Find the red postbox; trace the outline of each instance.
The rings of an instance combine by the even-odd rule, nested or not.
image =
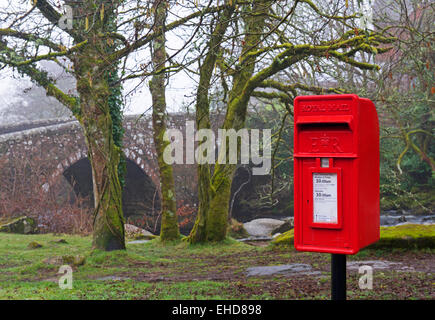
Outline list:
[[[354,254],[364,247],[379,240],[380,226],[379,181],[379,127],[376,109],[372,101],[351,94],[343,95],[299,96],[294,100],[294,242],[296,250],[343,254]]]

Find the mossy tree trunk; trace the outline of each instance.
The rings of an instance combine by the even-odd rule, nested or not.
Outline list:
[[[98,64],[99,54],[93,45],[86,45],[76,58],[75,67],[77,78],[77,89],[80,95],[80,104],[81,114],[79,119],[84,131],[85,138],[88,149],[88,156],[92,167],[93,189],[95,204],[93,231],[93,248],[109,251],[112,250],[125,249],[124,230],[124,221],[122,209],[122,190],[118,175],[118,166],[121,153],[121,149],[115,145],[112,132],[113,126],[108,103],[110,93],[107,76]]]
[[[221,46],[221,42],[230,22],[231,17],[234,10],[234,6],[229,6],[224,9],[207,45],[208,50],[205,58],[200,68],[200,77],[196,97],[196,124],[197,130],[211,128],[210,119],[210,109],[209,96],[210,83],[214,68]],[[206,241],[207,237],[206,225],[207,225],[210,204],[213,194],[211,191],[211,172],[210,165],[206,163],[204,164],[198,164],[197,168],[198,180],[198,193],[199,205],[196,220],[193,228],[189,236],[189,242],[196,243]]]
[[[113,114],[120,115],[121,109],[111,110],[114,96],[121,94],[114,92],[114,88],[110,86],[114,80],[114,67],[104,62],[104,56],[113,49],[111,44],[100,35],[104,32],[112,32],[113,27],[114,13],[107,9],[99,18],[94,20],[90,29],[88,17],[77,20],[77,29],[84,31],[79,36],[88,42],[73,56],[74,69],[77,82],[77,90],[80,96],[80,111],[77,117],[84,131],[85,140],[88,148],[88,155],[92,169],[94,201],[93,240],[93,248],[108,251],[125,249],[124,219],[122,208],[122,187],[120,181],[118,165],[123,154],[119,144],[122,139],[122,131],[119,116],[115,120],[115,126],[112,119]],[[95,2],[89,1],[84,4],[86,12],[96,12]],[[100,2],[101,8],[103,8],[103,2]]]
[[[178,225],[175,188],[172,166],[164,161],[163,156],[163,152],[170,142],[165,140],[166,124],[167,118],[165,92],[165,72],[160,72],[165,66],[166,57],[164,28],[166,20],[166,8],[167,2],[163,0],[155,0],[153,7],[155,13],[154,26],[154,31],[157,33],[163,30],[152,42],[152,59],[155,73],[150,83],[150,90],[152,95],[153,109],[152,119],[154,143],[158,157],[158,163],[160,174],[160,180],[162,204],[162,213],[160,237],[162,241],[179,240],[180,236]]]
[[[198,171],[199,179],[199,206],[200,210],[196,220],[195,227],[192,231],[189,238],[191,243],[210,241],[221,241],[225,239],[227,228],[229,203],[230,201],[232,180],[236,168],[236,164],[220,164],[216,164],[212,178],[210,179],[210,171],[200,167]],[[236,131],[244,127],[248,103],[252,92],[246,88],[248,82],[254,73],[255,65],[255,58],[246,57],[249,52],[257,50],[262,37],[265,24],[266,14],[271,1],[258,0],[254,2],[252,6],[246,6],[245,10],[251,10],[251,13],[245,15],[245,37],[240,59],[241,61],[238,72],[233,77],[233,86],[229,93],[229,97],[223,129],[235,129]],[[197,123],[202,124],[204,113],[209,124],[209,105],[208,100],[201,104],[197,103]],[[205,86],[201,87],[201,82],[197,93],[204,90],[198,98],[198,102],[204,96],[208,96],[208,91],[209,87]],[[212,72],[212,70],[207,70],[208,65],[204,64],[201,69],[205,72]],[[228,153],[228,144],[226,144],[227,149],[222,152]],[[201,113],[198,115],[198,108]],[[230,159],[227,154],[226,159]]]
[[[121,34],[116,33],[109,19],[114,19],[114,11],[124,2],[117,0],[64,1],[73,8],[73,28],[64,29],[74,40],[74,45],[67,49],[60,41],[58,30],[52,34],[50,27],[45,34],[27,32],[27,28],[16,30],[12,28],[0,29],[0,62],[17,69],[46,90],[47,95],[54,97],[70,109],[83,127],[92,167],[95,199],[94,247],[105,250],[125,249],[120,178],[118,169],[121,153],[120,120],[120,109],[110,107],[114,86],[118,81],[113,71],[117,62],[153,41],[155,69],[164,72],[164,34],[155,31],[164,30],[167,0],[163,1],[153,0],[156,24],[152,24],[153,32],[142,36],[132,43]],[[355,16],[329,16],[318,9],[312,1],[295,1],[286,16],[278,19],[275,12],[268,12],[272,0],[254,0],[237,4],[232,0],[226,0],[225,5],[201,9],[166,25],[167,30],[172,30],[198,17],[202,23],[204,14],[217,13],[210,21],[217,22],[216,29],[212,31],[208,50],[209,56],[203,61],[198,92],[197,125],[198,129],[210,127],[208,94],[214,61],[219,63],[224,79],[228,74],[234,78],[228,101],[224,128],[237,130],[244,127],[247,107],[251,95],[291,100],[296,94],[296,89],[315,93],[319,89],[298,83],[283,85],[272,80],[264,81],[278,72],[310,57],[333,59],[362,69],[377,70],[378,66],[364,62],[359,62],[354,58],[357,52],[376,53],[380,54],[390,50],[379,46],[396,40],[376,33],[352,28],[335,39],[314,44],[292,44],[280,30],[280,26],[285,24],[298,32],[307,26],[294,26],[290,21],[297,5],[305,5],[320,17],[334,20],[348,27],[348,20]],[[200,212],[190,238],[192,242],[225,239],[231,184],[236,165],[217,164],[212,177],[210,167],[206,165],[198,168],[200,191]],[[162,234],[177,235],[175,197],[172,172],[163,161],[162,151],[168,144],[164,140],[166,113],[163,75],[156,74],[151,84],[155,106],[153,121],[156,128],[155,139],[160,158],[164,217]],[[63,55],[72,61],[80,98],[60,90],[46,72],[37,67],[39,61],[54,61]],[[217,51],[226,29],[223,9],[228,6],[238,10],[234,17],[243,17],[245,33],[241,54],[237,62],[233,61],[232,53],[228,54],[228,47]],[[46,0],[35,1],[35,9],[46,21],[56,27],[63,16]],[[256,60],[264,54],[272,54],[279,50],[270,63],[254,74]],[[141,8],[137,13],[137,17],[125,22],[133,27],[145,17]],[[278,34],[280,44],[267,45],[263,38]],[[239,21],[234,22],[234,31],[228,31],[229,38],[237,42]],[[40,55],[32,49],[41,45],[50,48],[50,53]],[[254,91],[256,87],[275,88],[278,92]],[[117,41],[124,46],[118,50],[111,51],[111,43]],[[141,72],[123,77],[122,81],[144,76]],[[13,37],[21,41],[7,41],[5,37]],[[215,56],[222,52],[222,64]],[[26,24],[16,23],[14,27]],[[268,29],[265,33],[266,18]],[[132,7],[128,12],[134,14]],[[226,64],[226,55],[230,63]],[[16,21],[24,19],[26,15]]]

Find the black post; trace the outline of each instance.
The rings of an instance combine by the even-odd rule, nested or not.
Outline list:
[[[331,300],[346,300],[346,255],[342,254],[332,254],[331,257]]]

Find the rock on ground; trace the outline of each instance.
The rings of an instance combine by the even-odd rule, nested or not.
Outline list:
[[[256,219],[246,223],[244,223],[244,227],[250,236],[259,237],[270,237],[273,231],[274,230],[283,224],[284,224],[284,221],[268,218],[263,218],[259,219]]]
[[[0,232],[10,233],[23,234],[33,234],[37,233],[37,225],[34,219],[26,216],[21,216],[23,217],[16,218],[6,223],[2,224],[0,224]]]
[[[147,243],[151,240],[135,240],[127,242],[129,244],[140,244]]]
[[[150,232],[144,229],[135,226],[130,224],[125,224],[125,233],[127,238],[132,238],[138,240],[150,240],[155,238],[156,236],[154,235]]]
[[[44,246],[35,241],[33,241],[29,243],[27,247],[29,249],[36,249],[41,248]]]
[[[411,271],[411,272],[416,270],[412,267],[407,266],[400,262],[396,262],[381,260],[367,260],[365,261],[353,261],[347,262],[347,269],[350,270],[358,270],[362,267],[366,267],[368,266],[378,270],[392,270]]]
[[[273,266],[269,266],[251,267],[246,270],[248,277],[257,276],[285,275],[289,276],[296,275],[319,275],[320,273],[319,271],[315,271],[309,264],[294,263],[294,264],[283,265]]]
[[[68,265],[79,266],[84,265],[86,261],[86,257],[82,255],[65,255],[63,256],[59,256],[47,258],[48,259],[43,260],[44,263],[52,265]]]
[[[290,230],[294,228],[294,219],[295,218],[291,217],[283,221],[285,222],[279,226],[272,231],[272,235],[279,234],[281,234]]]

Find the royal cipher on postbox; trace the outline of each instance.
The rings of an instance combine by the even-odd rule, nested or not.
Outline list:
[[[297,250],[342,254],[355,254],[362,248],[379,240],[380,226],[379,183],[379,127],[376,109],[372,101],[352,94],[341,95],[299,96],[294,100],[294,245]]]

